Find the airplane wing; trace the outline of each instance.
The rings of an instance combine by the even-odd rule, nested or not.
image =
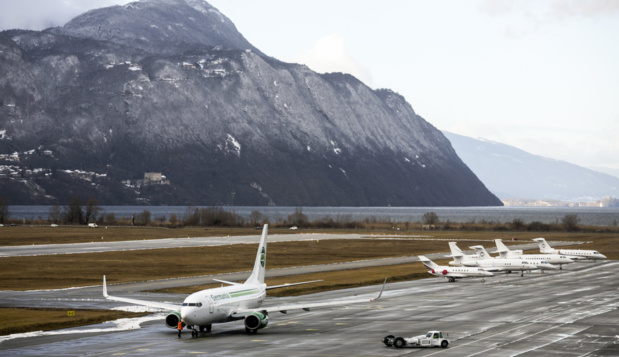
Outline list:
[[[294,283],[288,283],[280,285],[271,286],[267,286],[266,289],[267,290],[279,288],[289,287],[292,286],[306,284],[323,281],[324,280],[315,280],[313,281],[302,282]]]
[[[234,311],[232,315],[242,315],[258,311],[274,312],[278,311],[286,314],[288,310],[301,310],[309,311],[314,308],[347,305],[349,304],[373,302],[379,299],[382,295],[387,279],[386,277],[379,294],[375,298],[369,299],[351,299],[313,303],[299,304],[291,304],[275,306],[264,306],[252,309],[242,309]]]
[[[103,296],[109,300],[123,302],[132,304],[145,306],[163,309],[167,310],[176,311],[180,310],[180,305],[177,305],[157,302],[127,298],[117,297],[108,295],[106,282],[106,278],[104,275],[103,280]]]

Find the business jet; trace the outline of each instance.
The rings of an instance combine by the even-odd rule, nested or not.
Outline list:
[[[435,276],[442,276],[446,278],[449,282],[455,282],[457,279],[479,277],[482,277],[482,282],[485,282],[485,277],[493,276],[494,274],[483,269],[471,267],[459,267],[441,266],[435,263],[428,258],[424,256],[419,256],[419,260],[424,264],[429,273]]]
[[[532,239],[538,243],[541,253],[546,254],[557,254],[564,255],[569,258],[576,261],[587,260],[591,260],[595,261],[598,260],[607,259],[607,257],[595,250],[568,249],[554,249],[548,244],[544,238],[536,238]]]
[[[478,254],[468,255],[466,254],[458,247],[456,242],[449,242],[449,245],[451,253],[449,257],[453,257],[454,260],[449,262],[450,265],[459,266],[477,267],[477,261],[481,258]]]
[[[573,260],[564,255],[558,254],[523,254],[523,250],[511,250],[503,243],[501,239],[495,239],[495,243],[497,247],[497,250],[501,258],[520,258],[528,261],[536,265],[541,269],[548,269],[547,265],[539,262],[546,262],[553,265],[559,265],[559,269],[562,270],[562,265],[565,264],[573,263]]]
[[[158,308],[172,311],[165,317],[165,325],[170,328],[176,328],[181,320],[192,332],[192,337],[198,337],[197,327],[201,331],[211,331],[212,323],[221,323],[238,320],[244,320],[246,332],[250,333],[266,327],[269,321],[268,313],[278,311],[282,313],[296,309],[308,311],[313,308],[373,302],[380,298],[385,287],[386,279],[377,297],[369,299],[350,299],[300,304],[287,304],[276,306],[262,306],[266,296],[266,290],[308,283],[310,282],[295,283],[268,287],[264,282],[266,260],[268,225],[265,224],[262,233],[253,269],[247,280],[243,284],[214,279],[214,280],[231,285],[222,287],[202,290],[188,296],[180,306],[172,304],[154,302],[108,295],[105,275],[103,279],[103,295],[106,299],[133,304]]]
[[[469,248],[475,249],[477,254],[483,258],[477,260],[477,266],[491,272],[505,271],[507,274],[517,270],[521,270],[521,277],[523,274],[524,270],[533,270],[540,269],[538,266],[530,262],[520,258],[495,258],[490,256],[483,246],[480,245],[476,246],[472,246]],[[555,269],[557,268],[547,263],[542,263],[546,269]]]

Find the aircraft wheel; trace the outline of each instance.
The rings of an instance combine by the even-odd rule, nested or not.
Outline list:
[[[485,279],[481,279],[481,282],[484,283],[485,281]]]
[[[446,348],[448,345],[448,341],[444,340],[441,342],[441,347],[444,348]]]
[[[391,346],[393,342],[392,342],[394,337],[393,335],[389,335],[384,337],[383,342],[386,346]]]
[[[404,347],[405,343],[405,340],[401,337],[396,337],[393,343],[395,348],[400,348]]]

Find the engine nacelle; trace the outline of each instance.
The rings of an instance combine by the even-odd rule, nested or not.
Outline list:
[[[176,329],[178,325],[178,323],[181,319],[180,313],[175,311],[172,311],[167,315],[165,319],[165,323],[168,328],[172,328]]]
[[[268,316],[266,313],[258,312],[254,312],[247,315],[244,320],[245,327],[250,330],[255,330],[263,328],[268,325]]]

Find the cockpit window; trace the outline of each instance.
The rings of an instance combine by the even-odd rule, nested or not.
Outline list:
[[[182,306],[199,307],[203,306],[202,305],[202,303],[183,303]]]

